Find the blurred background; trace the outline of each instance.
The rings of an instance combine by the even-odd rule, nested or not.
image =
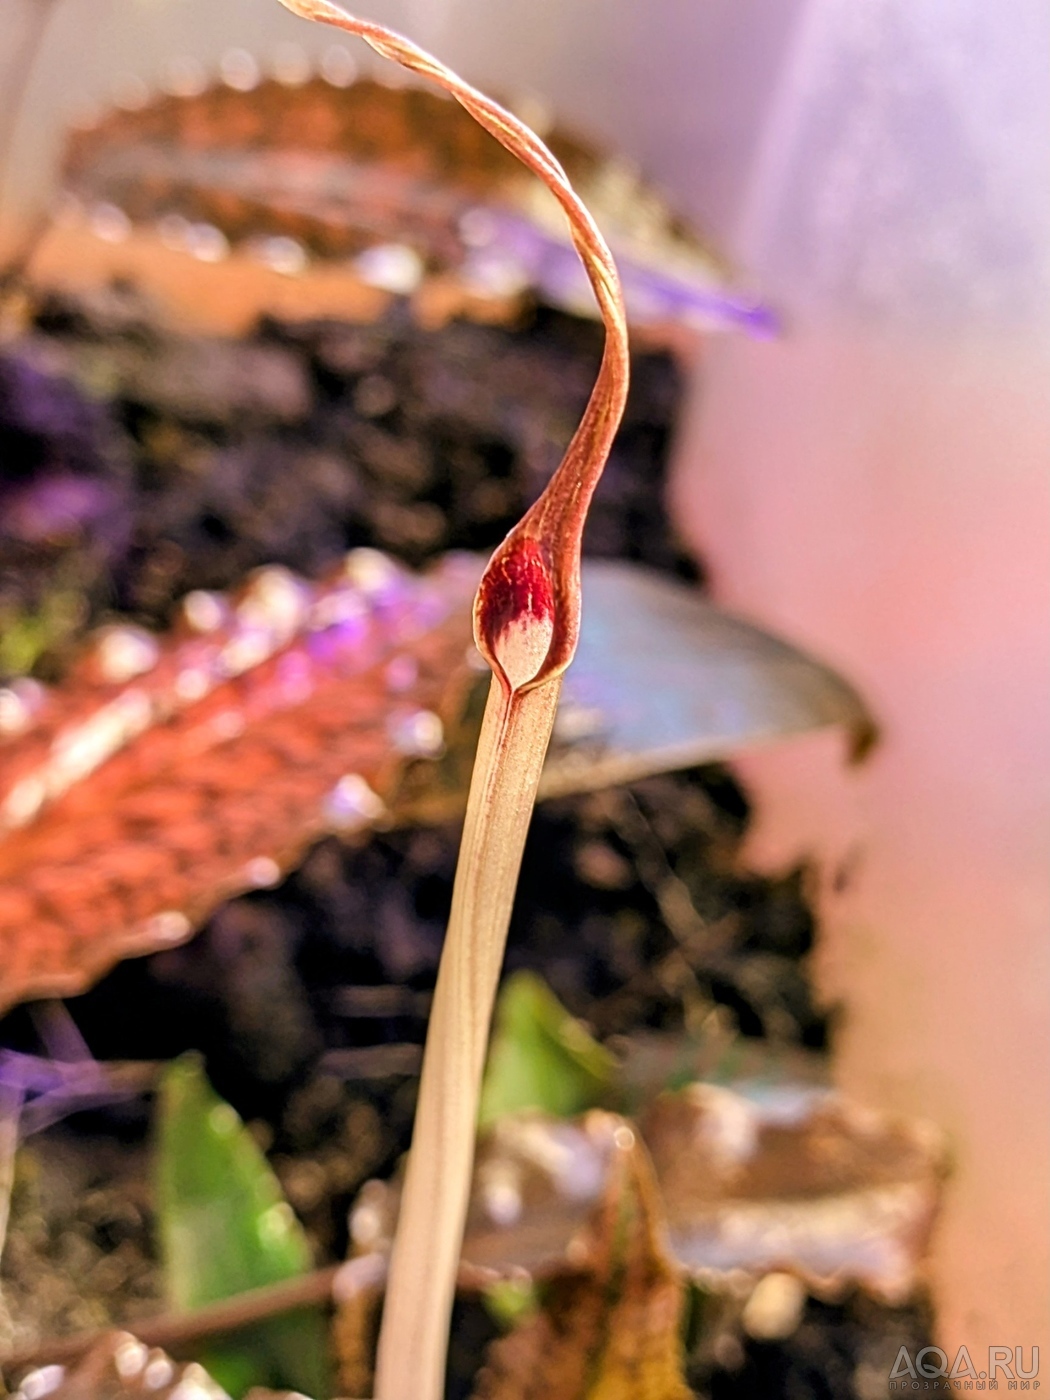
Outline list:
[[[956,1160],[933,1260],[940,1346],[1050,1345],[1050,1113],[1050,783],[1050,69],[1050,12],[1042,2],[848,0],[649,0],[508,0],[497,6],[473,0],[372,0],[368,14],[407,32],[482,87],[547,106],[564,123],[633,161],[783,313],[784,332],[776,341],[721,338],[704,353],[676,445],[674,497],[680,527],[706,560],[716,598],[828,657],[859,685],[883,725],[884,743],[866,768],[843,775],[829,742],[803,741],[739,765],[759,808],[751,855],[775,867],[803,852],[820,858],[823,931],[818,954],[822,993],[844,1007],[836,1041],[836,1078],[864,1101],[923,1114],[948,1128]],[[285,43],[326,51],[334,34],[298,22],[264,0],[2,0],[0,71],[6,93],[19,84],[34,23],[49,8],[48,27],[12,140],[14,157],[4,195],[4,237],[14,240],[47,198],[64,127],[188,57],[212,66],[233,46],[263,56]],[[362,45],[352,49],[363,70],[373,62]]]

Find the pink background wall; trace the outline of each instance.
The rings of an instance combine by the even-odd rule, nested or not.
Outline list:
[[[843,775],[823,742],[755,756],[742,766],[760,802],[754,856],[776,861],[803,850],[820,860],[822,936],[817,962],[823,992],[842,1008],[835,1063],[840,1083],[865,1100],[926,1115],[946,1127],[956,1162],[931,1262],[942,1347],[1040,1346],[1050,1362],[1050,264],[1050,11],[1016,0],[994,12],[972,0],[947,6],[812,0],[785,48],[731,242],[788,314],[785,339],[776,345],[721,341],[711,352],[679,450],[679,515],[711,565],[717,595],[838,662],[861,686],[884,725],[885,741],[867,768]]]
[[[724,342],[710,358],[699,411],[682,448],[678,486],[681,515],[711,565],[718,597],[835,660],[859,683],[884,726],[884,743],[864,768],[844,774],[837,745],[821,738],[752,756],[740,766],[760,806],[751,857],[775,865],[804,853],[821,861],[819,986],[843,1011],[835,1044],[837,1081],[863,1100],[931,1117],[948,1129],[955,1165],[932,1261],[940,1341],[952,1357],[959,1346],[1050,1344],[1050,1211],[1050,1016],[1050,530],[1050,356],[1009,346],[902,341],[815,327],[773,347]]]

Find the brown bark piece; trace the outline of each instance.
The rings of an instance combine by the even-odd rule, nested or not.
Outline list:
[[[580,1240],[581,1265],[554,1278],[545,1291],[541,1310],[492,1347],[473,1400],[651,1400],[688,1400],[692,1394],[683,1378],[680,1322],[684,1296],[684,1282],[665,1251],[659,1198],[648,1157],[633,1129],[623,1122],[613,1132],[615,1146],[604,1196]]]

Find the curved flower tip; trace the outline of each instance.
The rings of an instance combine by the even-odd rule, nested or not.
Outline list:
[[[618,273],[609,248],[559,162],[527,126],[410,41],[380,25],[351,16],[330,0],[281,0],[285,7],[302,17],[325,21],[361,37],[382,55],[438,83],[549,188],[567,216],[576,251],[584,265],[606,327],[606,342],[599,374],[582,419],[559,466],[542,494],[494,554],[483,578],[474,607],[475,635],[479,649],[510,694],[530,689],[558,676],[572,660],[579,629],[579,566],[580,540],[588,506],[624,410],[629,374],[626,316]]]
[[[481,582],[474,605],[474,629],[477,646],[509,692],[518,692],[546,679],[555,631],[555,589],[550,561],[541,541],[512,532],[490,563]]]

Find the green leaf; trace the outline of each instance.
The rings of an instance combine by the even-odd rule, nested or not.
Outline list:
[[[498,1280],[486,1287],[482,1294],[483,1305],[492,1318],[504,1331],[508,1331],[538,1309],[538,1288],[532,1279],[515,1277]]]
[[[160,1085],[156,1179],[157,1208],[166,1290],[173,1308],[188,1311],[249,1290],[300,1276],[313,1268],[309,1244],[270,1167],[234,1109],[215,1094],[196,1055],[181,1056],[167,1068]],[[235,1345],[217,1347],[199,1358],[225,1389],[237,1396],[253,1385],[295,1389],[316,1397],[328,1394],[325,1321],[319,1309],[300,1311],[242,1330]]]
[[[507,1114],[527,1109],[538,1109],[557,1116],[570,1117],[608,1101],[618,1068],[616,1059],[588,1034],[582,1023],[570,1015],[540,978],[526,971],[512,975],[503,986],[497,1005],[481,1100],[480,1125],[485,1127]]]

